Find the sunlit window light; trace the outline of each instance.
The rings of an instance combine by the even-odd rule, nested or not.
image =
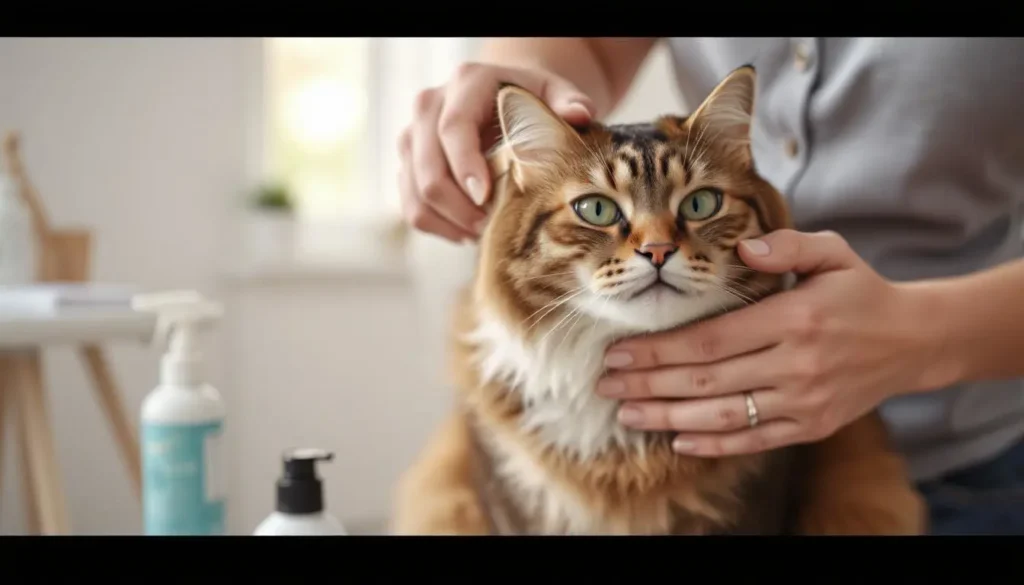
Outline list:
[[[267,163],[268,179],[281,181],[290,187],[298,200],[300,217],[317,219],[339,214],[366,199],[368,163],[372,158],[369,152],[369,133],[373,131],[369,118],[370,85],[369,58],[370,38],[274,38],[267,40]]]
[[[337,145],[340,141],[351,138],[354,132],[360,128],[359,121],[365,114],[365,102],[361,87],[354,87],[339,80],[323,78],[311,79],[288,94],[284,114],[291,137],[303,148],[323,152]]]

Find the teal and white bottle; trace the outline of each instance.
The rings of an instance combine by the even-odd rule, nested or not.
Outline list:
[[[226,480],[222,454],[225,406],[219,392],[205,381],[203,369],[203,358],[197,339],[199,330],[214,323],[222,314],[221,307],[190,291],[140,295],[132,301],[136,310],[153,311],[157,316],[157,340],[167,340],[167,349],[161,360],[160,383],[144,400],[141,411],[141,436],[144,534],[157,536],[176,535],[201,536],[225,534]]]

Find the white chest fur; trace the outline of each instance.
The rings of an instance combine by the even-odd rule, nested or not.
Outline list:
[[[564,325],[554,329],[529,347],[498,320],[484,316],[470,338],[480,350],[476,357],[481,379],[485,382],[500,382],[520,393],[525,406],[521,422],[525,430],[536,433],[549,445],[568,452],[583,460],[592,458],[612,446],[640,445],[640,433],[627,430],[616,422],[617,401],[598,396],[594,391],[598,378],[606,372],[603,364],[604,352],[610,341],[623,334],[606,323],[583,316],[573,325]]]
[[[565,319],[528,345],[498,318],[483,312],[479,316],[477,328],[468,336],[478,349],[476,364],[482,381],[502,383],[520,393],[524,407],[520,422],[525,431],[534,433],[548,445],[584,463],[611,448],[633,449],[642,457],[645,433],[624,428],[616,419],[620,402],[599,396],[595,391],[597,381],[606,371],[602,361],[610,341],[642,332],[611,320],[592,317],[587,311]],[[547,533],[619,533],[624,527],[610,526],[593,514],[571,490],[552,481],[532,453],[523,448],[521,443],[495,437],[493,443],[501,462],[497,471],[515,483],[524,500],[522,504],[530,516],[541,520]],[[675,315],[654,329],[668,329],[708,313],[729,299],[708,298],[691,306],[688,315]]]
[[[486,382],[500,382],[521,393],[524,406],[521,424],[524,430],[535,433],[547,444],[585,461],[614,446],[642,448],[641,433],[624,428],[615,420],[619,402],[598,396],[594,391],[598,378],[604,373],[603,358],[608,342],[623,334],[602,322],[583,316],[577,323],[554,328],[537,343],[528,347],[499,320],[484,315],[470,339],[480,349],[476,359],[481,379]],[[520,503],[529,516],[540,520],[547,532],[589,533],[607,531],[571,491],[554,484],[532,454],[515,441],[503,441],[497,436],[493,442],[500,464],[496,471],[515,484],[518,493],[525,495]]]

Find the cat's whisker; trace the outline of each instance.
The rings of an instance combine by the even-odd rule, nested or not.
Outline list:
[[[542,320],[548,314],[585,291],[587,287],[583,285],[560,296],[545,305],[523,320],[520,324],[524,324],[536,315],[547,309],[535,322],[530,325],[530,329]]]
[[[566,271],[564,272],[552,273],[537,275],[529,277],[517,279],[519,283],[520,282],[525,282],[545,278],[552,278],[560,276],[573,275],[577,272],[573,271]]]
[[[760,283],[755,283],[760,286],[760,290],[756,290],[744,283],[736,282],[730,282],[729,285],[733,287],[742,287],[743,290],[748,293],[755,296],[759,296],[765,294],[770,293],[772,289],[769,287]]]
[[[735,264],[731,264],[725,263],[727,264],[722,264],[721,266],[730,268],[741,269],[749,271],[756,271],[756,270],[748,266]]]
[[[533,330],[533,328],[540,324],[544,319],[548,315],[567,303],[578,295],[574,295],[574,296],[559,303],[548,310],[531,323],[527,328],[524,333],[528,333]]]
[[[628,298],[640,287],[647,286],[647,283],[642,282],[642,275],[631,278],[621,278],[613,283],[615,286],[614,290],[610,287],[605,287],[607,298],[616,299]]]
[[[756,303],[756,300],[734,289],[727,284],[720,282],[711,282],[710,284],[716,288],[716,289],[731,295],[741,300],[747,305]]]
[[[579,308],[577,307],[565,315],[562,319],[543,336],[541,338],[538,342],[538,347],[544,347],[544,342],[549,336],[560,328],[562,324],[566,322],[566,320],[572,317],[575,313],[579,312]]]
[[[575,288],[571,289],[560,295],[536,311],[531,315],[527,319],[538,313],[542,311],[553,303],[560,301],[573,294],[580,292],[587,287],[584,284]]]
[[[520,324],[525,324],[535,316],[544,311],[544,314],[539,316],[536,321],[542,320],[547,313],[568,301],[571,297],[562,299],[565,295],[546,304],[529,316],[523,320]],[[576,293],[581,292],[577,290]]]
[[[627,283],[632,279],[620,279],[615,281],[602,283],[600,286],[599,292],[603,295],[606,291],[609,294],[615,294],[610,292],[615,288]]]
[[[566,332],[559,343],[556,347],[554,353],[557,355],[560,348],[565,342],[566,340],[585,315],[584,311],[579,307],[576,311],[576,317],[569,325]]]
[[[737,299],[741,301],[745,305],[750,305],[754,303],[754,301],[744,296],[739,294],[732,290],[728,288],[716,285],[713,285],[716,289]]]
[[[741,278],[741,275],[728,276],[727,279],[728,281],[739,285],[743,285],[744,283],[737,279]],[[753,285],[755,284],[761,286],[765,286],[764,283],[760,283],[756,281],[748,281]],[[751,269],[752,273],[757,270]]]
[[[722,279],[730,284],[748,287],[755,285],[759,286],[762,290],[766,292],[772,288],[764,283],[762,283],[755,281],[749,281],[745,282],[740,280],[741,275],[729,275]],[[752,272],[757,272],[756,270],[746,267],[747,271]],[[734,266],[734,268],[742,268],[738,266]]]

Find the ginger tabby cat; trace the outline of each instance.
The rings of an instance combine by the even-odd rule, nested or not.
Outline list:
[[[891,449],[881,419],[874,412],[819,443],[718,460],[678,455],[669,448],[672,434],[627,429],[616,422],[617,402],[594,394],[605,348],[618,338],[673,328],[733,309],[787,287],[781,276],[757,273],[742,265],[735,249],[739,241],[791,225],[783,198],[754,170],[749,139],[755,92],[755,70],[746,66],[729,74],[689,118],[666,116],[649,125],[571,127],[534,96],[515,86],[503,86],[496,98],[503,139],[490,158],[497,181],[474,281],[457,309],[453,357],[460,404],[399,483],[392,529],[399,534],[483,535],[488,534],[921,534],[925,529],[924,508],[899,455]]]

